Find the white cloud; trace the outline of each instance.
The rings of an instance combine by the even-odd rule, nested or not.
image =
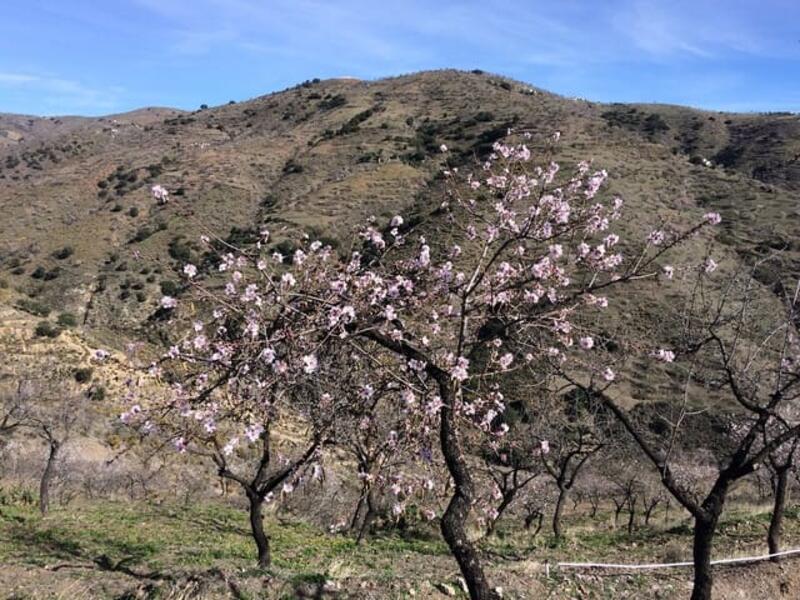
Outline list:
[[[90,109],[95,110],[109,110],[116,107],[120,96],[123,91],[120,87],[94,88],[86,85],[78,81],[45,75],[31,73],[9,72],[0,72],[0,88],[29,92],[34,91],[43,95],[43,102],[52,107],[56,113],[63,114],[76,110]]]

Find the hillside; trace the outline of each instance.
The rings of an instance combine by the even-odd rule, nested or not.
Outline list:
[[[146,336],[143,325],[154,313],[163,291],[178,293],[175,267],[186,260],[200,260],[198,237],[205,231],[241,244],[265,223],[274,231],[301,230],[337,240],[370,215],[386,217],[436,205],[441,143],[450,147],[452,160],[465,162],[483,154],[511,126],[529,128],[544,135],[562,131],[561,162],[587,158],[610,173],[611,189],[626,197],[629,225],[641,233],[664,219],[682,219],[712,209],[722,212],[724,226],[712,244],[731,270],[747,258],[782,249],[786,265],[784,279],[800,274],[800,204],[800,117],[790,114],[726,114],[665,105],[609,105],[557,96],[514,81],[479,72],[435,71],[369,82],[346,79],[307,82],[287,90],[246,101],[190,112],[153,107],[104,118],[0,116],[0,302],[15,315],[2,324],[33,324],[47,313],[52,321],[63,311],[73,315],[83,338],[120,348],[125,340]],[[155,182],[167,186],[172,200],[159,207],[148,192]],[[782,289],[775,271],[761,270],[760,279],[775,292]]]
[[[126,434],[114,425],[132,373],[124,360],[93,360],[95,349],[109,350],[119,359],[130,342],[146,342],[153,349],[166,342],[159,299],[184,294],[181,270],[186,261],[198,265],[201,278],[212,274],[200,235],[212,235],[239,246],[253,243],[264,225],[273,233],[270,243],[286,254],[302,232],[346,249],[353,228],[374,214],[382,224],[399,213],[436,240],[444,165],[469,167],[512,127],[532,130],[532,151],[539,155],[555,130],[562,134],[555,158],[565,169],[581,159],[609,172],[609,192],[625,197],[623,249],[627,250],[665,222],[687,225],[711,209],[722,213],[722,225],[702,231],[668,260],[697,266],[709,252],[724,275],[753,268],[760,286],[749,310],[769,314],[800,273],[800,116],[791,114],[728,114],[667,105],[603,104],[563,97],[485,72],[435,71],[369,82],[350,79],[313,80],[271,95],[190,112],[154,107],[100,118],[0,115],[0,354],[0,384],[7,387],[41,372],[54,376],[56,396],[78,396],[86,428],[74,441],[64,481],[56,487],[65,492],[54,518],[33,516],[29,484],[40,472],[41,455],[32,436],[2,447],[8,481],[0,493],[0,559],[14,565],[0,589],[34,590],[42,572],[64,589],[76,584],[69,570],[99,567],[99,577],[86,582],[102,597],[119,597],[134,577],[143,586],[189,586],[202,579],[241,597],[224,573],[249,563],[252,554],[239,524],[242,496],[215,487],[215,469],[181,470],[183,456],[176,452],[168,466],[150,459],[147,446],[122,457]],[[327,483],[276,503],[270,513],[282,562],[263,582],[260,572],[241,571],[243,588],[259,590],[273,578],[284,587],[315,585],[343,584],[346,597],[367,597],[365,580],[377,580],[374,598],[410,588],[424,596],[451,595],[442,582],[456,582],[454,566],[432,528],[409,531],[398,521],[365,549],[345,536],[322,534],[319,526],[338,528],[327,507],[348,509],[356,489],[338,477],[347,460],[337,453],[330,458]],[[635,527],[632,507],[628,533],[620,527],[617,483],[598,466],[586,485],[607,505],[583,515],[589,496],[576,493],[567,517],[575,536],[557,546],[507,520],[497,537],[485,542],[492,569],[502,572],[510,597],[525,597],[532,580],[541,591],[589,597],[639,597],[646,587],[658,597],[680,597],[684,577],[605,579],[557,572],[551,579],[529,557],[654,561],[690,555],[688,516],[661,497],[663,516]],[[671,348],[679,334],[665,317],[681,306],[680,285],[651,277],[615,295],[603,323],[592,324],[600,334],[637,330],[633,338]],[[674,402],[676,380],[669,367],[633,356],[609,393],[649,425]],[[716,553],[760,553],[770,486],[761,472],[733,493],[736,510],[727,511]],[[724,452],[718,441],[716,392],[703,389],[678,441],[692,451]],[[531,388],[511,374],[502,383],[511,403]],[[794,589],[797,581],[776,577],[772,566],[754,571],[781,588]],[[149,192],[156,183],[169,189],[169,201],[160,205]],[[221,535],[222,546],[193,532],[197,524]],[[534,508],[544,519],[549,488],[541,488]],[[294,423],[281,423],[281,441],[291,446]],[[792,509],[787,540],[798,540],[796,509]],[[741,576],[731,572],[729,597],[737,597]],[[781,260],[763,264],[756,259],[774,254]],[[125,502],[101,506],[103,496]],[[710,282],[703,294],[719,294]],[[150,521],[159,527],[128,527]]]

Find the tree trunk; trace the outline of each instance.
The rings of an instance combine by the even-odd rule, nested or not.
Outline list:
[[[351,532],[355,531],[359,527],[359,523],[362,523],[362,510],[365,506],[367,490],[366,487],[363,487],[360,496],[354,512],[351,518],[349,528]]]
[[[366,509],[361,526],[358,533],[357,540],[357,544],[362,544],[377,514],[376,504],[374,496],[374,491],[370,488],[366,495],[365,502]]]
[[[711,560],[711,548],[717,519],[696,518],[695,522],[693,550],[694,576],[691,600],[711,600],[713,582]]]
[[[271,560],[269,544],[269,540],[264,530],[262,510],[264,499],[256,494],[248,494],[250,523],[252,535],[256,545],[258,554],[258,568],[265,568],[270,566]]]
[[[788,477],[788,467],[782,467],[777,470],[775,484],[773,509],[767,538],[769,551],[770,554],[777,554],[780,550],[780,546],[785,506]],[[773,556],[770,560],[774,562],[779,562],[780,557]]]
[[[489,522],[487,526],[486,535],[490,536],[495,532],[496,526],[505,511],[511,504],[516,494],[516,490],[512,490],[503,495],[503,499],[497,509],[497,517]]]
[[[459,566],[468,588],[471,600],[497,600],[498,596],[491,590],[480,562],[477,550],[472,542],[468,539],[466,525],[474,498],[474,486],[466,459],[459,438],[455,415],[453,411],[456,394],[450,382],[446,379],[438,381],[443,403],[440,416],[440,440],[443,456],[454,485],[454,493],[441,519],[441,529],[443,536]],[[447,374],[442,373],[441,377],[446,378]]]
[[[43,516],[47,514],[49,510],[49,494],[51,482],[54,475],[55,465],[60,447],[60,443],[52,439],[49,444],[49,452],[46,465],[40,481],[39,507],[40,512]]]
[[[559,487],[559,493],[555,507],[552,524],[554,537],[556,541],[560,541],[562,537],[561,518],[562,518],[563,506],[568,494],[568,488],[564,487]]]
[[[627,527],[627,531],[630,536],[632,534],[635,526],[636,504],[636,498],[633,498],[630,504],[629,509],[629,515]]]
[[[695,515],[693,550],[694,578],[691,600],[711,600],[712,596],[713,579],[711,559],[712,542],[725,501],[730,480],[718,479],[711,491],[702,504],[701,512]]]
[[[525,529],[530,530],[532,524],[535,520],[537,524],[536,528],[532,534],[532,538],[535,538],[541,530],[543,523],[544,514],[541,510],[526,516],[525,521]]]

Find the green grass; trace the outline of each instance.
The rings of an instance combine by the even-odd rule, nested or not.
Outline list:
[[[65,561],[94,561],[105,555],[113,564],[122,561],[129,566],[138,566],[149,570],[200,569],[219,567],[249,568],[253,564],[255,552],[247,525],[246,512],[227,506],[209,503],[190,506],[113,502],[88,504],[54,511],[44,519],[30,507],[4,506],[0,511],[0,562],[14,562],[42,566]],[[341,535],[330,535],[311,525],[299,522],[279,521],[269,518],[265,524],[271,539],[274,569],[291,571],[299,577],[326,572],[334,564],[359,572],[371,571],[391,575],[391,562],[408,553],[433,556],[446,556],[447,550],[442,541],[386,535],[379,536],[359,547],[352,538]]]
[[[298,589],[314,590],[332,583],[354,592],[364,587],[393,593],[379,597],[404,597],[405,590],[413,588],[424,595],[440,582],[452,583],[459,572],[446,547],[433,529],[383,532],[359,546],[353,539],[289,517],[270,515],[264,522],[272,543],[273,564],[267,572],[255,568],[255,554],[245,510],[209,500],[188,505],[135,502],[77,503],[64,508],[58,507],[43,519],[31,505],[0,505],[0,566],[38,574],[35,581],[58,577],[82,578],[107,585],[133,585],[143,578],[168,587],[197,577],[224,585],[215,573],[225,572],[248,590],[244,597],[260,597],[265,580],[279,592],[276,598],[295,598]],[[507,589],[525,588],[533,576],[549,589],[566,593],[581,580],[574,572],[554,570],[549,581],[538,570],[514,576],[517,565],[546,561],[660,562],[669,559],[670,552],[685,560],[690,557],[691,529],[678,514],[669,523],[657,522],[628,534],[625,528],[609,528],[610,514],[602,513],[594,520],[570,514],[565,524],[568,535],[557,545],[546,531],[533,538],[512,519],[502,522],[497,535],[480,542],[494,580],[503,582]],[[768,513],[761,507],[731,506],[716,540],[717,556],[734,556],[763,550]],[[653,580],[626,574],[622,580],[603,578],[597,594],[585,597],[614,598],[620,584],[629,589],[647,589]],[[787,548],[800,539],[797,508],[787,510],[785,541]],[[0,597],[5,592],[0,576]]]

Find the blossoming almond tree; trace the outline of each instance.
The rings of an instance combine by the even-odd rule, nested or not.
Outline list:
[[[438,393],[434,399],[439,418],[438,444],[453,483],[452,496],[441,518],[441,531],[461,570],[472,598],[496,597],[485,576],[477,549],[466,528],[474,505],[481,497],[466,445],[467,436],[475,433],[491,440],[502,439],[509,427],[504,418],[506,402],[500,379],[515,371],[525,371],[527,377],[548,378],[552,362],[574,361],[578,367],[611,382],[616,377],[612,367],[596,360],[592,337],[580,324],[598,319],[608,304],[605,294],[611,288],[657,274],[656,262],[666,251],[706,225],[719,221],[714,213],[683,233],[664,234],[658,242],[641,242],[627,261],[623,256],[619,236],[610,229],[621,216],[621,198],[601,198],[599,193],[607,175],[584,162],[564,176],[556,163],[546,160],[542,166],[533,165],[525,135],[495,145],[493,155],[473,173],[446,170],[447,192],[435,218],[408,232],[401,216],[395,216],[384,230],[372,223],[361,232],[367,248],[354,254],[330,284],[335,294],[326,299],[332,331],[356,344],[374,343],[399,356],[411,370],[425,374]]]
[[[331,256],[331,249],[317,242],[291,256],[266,255],[263,247],[269,236],[265,231],[261,242],[249,252],[226,252],[218,259],[217,270],[224,280],[215,285],[213,277],[201,284],[197,280],[197,266],[185,265],[183,272],[192,294],[185,301],[166,296],[160,300],[160,312],[166,312],[180,339],[149,370],[151,376],[171,383],[171,392],[166,395],[145,379],[132,386],[130,406],[121,419],[147,435],[159,435],[171,441],[177,451],[207,458],[215,465],[220,476],[240,485],[249,502],[251,531],[258,550],[258,564],[263,567],[271,563],[269,540],[263,528],[263,506],[280,494],[289,493],[304,480],[322,477],[322,448],[329,443],[338,403],[326,388],[341,372],[342,365],[337,359],[335,344],[325,342],[326,332],[317,326],[319,305],[312,295],[319,282],[315,279]],[[295,446],[281,453],[275,429],[290,420],[294,423]]]
[[[602,317],[610,288],[657,275],[657,260],[671,247],[718,218],[715,214],[681,234],[659,234],[655,240],[626,242],[631,258],[623,257],[621,239],[611,228],[621,215],[623,200],[599,194],[608,174],[582,162],[566,175],[546,154],[542,165],[532,162],[526,133],[494,146],[494,153],[472,173],[445,170],[446,190],[442,205],[413,229],[398,214],[383,228],[373,219],[360,232],[361,248],[341,260],[319,242],[307,242],[290,257],[265,255],[266,236],[251,253],[228,253],[218,267],[229,278],[222,289],[212,293],[198,284],[198,295],[207,297],[211,319],[198,319],[193,332],[168,353],[186,367],[168,404],[129,412],[160,416],[166,411],[208,431],[213,457],[223,475],[234,478],[226,465],[226,450],[244,437],[261,441],[264,449],[254,479],[235,476],[250,497],[263,500],[274,482],[286,481],[315,456],[330,430],[324,417],[312,428],[306,451],[272,477],[265,474],[270,464],[270,427],[283,405],[295,412],[303,394],[316,389],[320,395],[309,403],[318,409],[353,400],[350,393],[327,398],[327,381],[335,381],[342,347],[372,357],[379,348],[383,358],[370,364],[375,389],[391,380],[407,414],[419,413],[419,422],[436,422],[432,434],[451,480],[450,498],[440,520],[442,534],[460,568],[472,598],[484,599],[498,596],[487,581],[476,545],[467,533],[474,506],[482,496],[468,442],[479,439],[477,446],[502,440],[507,432],[505,378],[515,373],[545,381],[554,373],[553,364],[571,365],[611,382],[616,375],[610,365],[599,360],[590,324]],[[175,437],[180,450],[201,445],[196,434]],[[220,423],[239,431],[228,441],[218,439]],[[163,298],[163,311],[181,311],[179,299]],[[419,453],[431,455],[428,438],[421,436]],[[183,270],[190,282],[198,275],[193,264]],[[407,489],[396,504],[402,511],[405,497],[418,493]],[[303,409],[304,418],[316,424],[315,411]],[[250,512],[260,510],[259,502],[252,503]]]

